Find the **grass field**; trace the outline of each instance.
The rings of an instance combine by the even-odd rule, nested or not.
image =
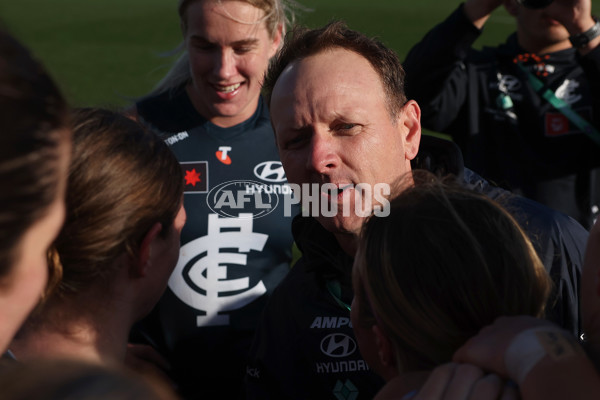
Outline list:
[[[1,2],[0,7],[0,18],[16,36],[29,46],[44,63],[59,83],[73,105],[122,106],[129,103],[131,98],[144,94],[164,75],[172,59],[161,55],[175,47],[181,41],[175,0],[17,0]],[[461,2],[457,0],[302,0],[302,4],[314,11],[299,14],[298,22],[313,27],[319,26],[334,18],[346,20],[350,27],[378,37],[404,57],[407,51],[434,25],[450,13]],[[513,19],[502,9],[498,9],[492,16],[477,46],[500,43],[514,28]],[[594,0],[594,11],[600,8],[600,0]]]

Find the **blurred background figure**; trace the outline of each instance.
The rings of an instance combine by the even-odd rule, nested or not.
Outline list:
[[[600,211],[600,57],[600,23],[593,17],[591,0],[567,0],[541,1],[546,7],[534,9],[521,5],[537,1],[498,0],[467,0],[443,22],[430,31],[409,53],[403,64],[407,74],[407,95],[418,101],[423,111],[422,122],[425,128],[450,134],[465,154],[465,165],[498,184],[573,217],[589,230]],[[502,4],[515,19],[517,28],[503,45],[478,51],[471,47],[480,34],[491,13]]]
[[[79,360],[66,360],[55,359],[51,360],[38,360],[34,362],[14,364],[11,368],[0,370],[0,385],[2,389],[2,398],[6,400],[27,400],[31,399],[44,400],[95,400],[100,399],[123,400],[176,400],[175,395],[167,388],[154,381],[145,380],[131,372],[115,366],[104,366]]]
[[[282,0],[180,0],[178,9],[183,37],[183,54],[153,92],[136,102],[129,113],[162,136],[181,164],[185,177],[185,200],[188,222],[182,234],[182,256],[170,279],[168,289],[153,313],[133,331],[132,341],[149,344],[166,358],[173,368],[172,375],[185,395],[196,398],[235,398],[241,391],[248,349],[266,298],[287,272],[292,256],[291,215],[284,215],[284,207],[275,207],[287,182],[276,148],[267,107],[260,94],[265,70],[281,44],[288,7]],[[132,346],[132,353],[143,359],[142,347]]]
[[[59,90],[42,66],[32,58],[31,53],[0,27],[0,260],[0,352],[4,352],[16,331],[39,300],[48,279],[47,250],[59,231],[64,219],[64,195],[70,151],[70,134],[67,124],[67,106]]]
[[[11,344],[11,348],[18,360],[57,356],[84,359],[105,364],[124,363],[129,331],[133,324],[149,313],[162,294],[179,255],[179,236],[186,219],[182,203],[183,179],[179,164],[164,142],[137,123],[115,112],[99,109],[78,109],[71,116],[73,135],[73,157],[70,165],[66,198],[67,211],[65,223],[49,254],[49,262],[56,276],[41,305],[30,317]]]
[[[551,286],[551,282],[531,243],[514,219],[501,207],[490,199],[452,184],[439,182],[433,175],[420,171],[414,175],[414,187],[407,179],[401,186],[401,193],[391,201],[390,215],[386,218],[371,217],[363,227],[353,271],[354,297],[351,312],[352,322],[361,353],[371,368],[388,381],[376,398],[399,398],[421,387],[434,368],[451,360],[455,351],[482,328],[502,315],[521,315],[542,316]]]

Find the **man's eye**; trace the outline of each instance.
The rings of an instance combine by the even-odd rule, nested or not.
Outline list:
[[[238,54],[244,54],[249,52],[253,49],[251,47],[247,46],[243,47],[240,47],[235,49],[235,52]]]
[[[305,142],[306,144],[307,138],[303,135],[299,135],[285,141],[284,144],[284,149],[293,149],[301,147]]]
[[[358,126],[358,124],[352,123],[341,123],[334,125],[333,130],[337,131],[346,132],[350,132],[357,128]]]

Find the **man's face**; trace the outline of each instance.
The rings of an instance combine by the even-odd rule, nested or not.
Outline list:
[[[420,110],[414,100],[407,103],[397,117],[392,118],[388,110],[385,93],[380,78],[367,60],[356,53],[339,48],[322,52],[294,62],[288,66],[276,82],[271,98],[271,116],[281,159],[289,182],[296,184],[333,184],[339,190],[322,191],[320,200],[337,204],[338,213],[332,217],[319,216],[318,220],[326,229],[336,234],[358,234],[364,218],[355,214],[355,184],[366,184],[372,187],[380,183],[390,184],[410,169],[410,160],[417,154],[420,137]],[[348,216],[342,212],[344,206],[351,211]]]
[[[514,0],[510,0],[513,4],[507,7],[509,13],[516,17],[519,42],[528,51],[538,52],[555,51],[557,45],[570,47],[570,42],[568,42],[569,34],[567,30],[559,21],[562,14],[565,14],[564,6],[557,1],[542,9],[532,9],[514,4]]]

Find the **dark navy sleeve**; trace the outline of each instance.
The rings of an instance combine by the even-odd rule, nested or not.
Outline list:
[[[581,282],[581,275],[588,233],[581,225],[572,218],[543,206],[531,200],[522,197],[514,196],[507,207],[517,218],[529,236],[541,260],[551,277],[554,285],[553,290],[546,309],[546,319],[554,322],[571,332],[578,337],[582,334],[580,311],[579,306],[580,302],[579,297]]]
[[[451,125],[466,101],[468,90],[469,79],[465,61],[473,43],[481,33],[465,16],[461,6],[444,21],[428,32],[424,38],[411,49],[403,63],[406,74],[406,92],[409,98],[417,101],[422,109],[422,123],[425,128],[440,132],[446,132],[447,128]]]
[[[472,171],[465,169],[463,177],[464,185],[472,190],[482,193],[504,206],[520,225],[531,241],[536,251],[553,282],[553,289],[546,307],[546,319],[555,323],[579,337],[582,332],[579,297],[581,282],[581,274],[587,240],[589,234],[578,222],[568,216],[527,198],[515,195],[507,191],[492,185]]]

